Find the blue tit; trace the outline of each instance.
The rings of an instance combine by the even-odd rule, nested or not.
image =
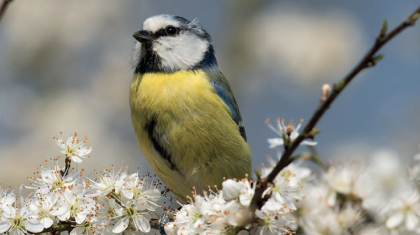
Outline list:
[[[131,86],[130,97],[131,117],[137,139],[143,153],[153,169],[161,180],[180,200],[187,202],[187,195],[191,195],[194,186],[199,195],[208,187],[221,186],[224,177],[241,179],[251,172],[251,155],[238,106],[228,82],[220,70],[215,55],[210,36],[201,26],[197,20],[190,21],[182,17],[169,15],[157,15],[147,19],[143,24],[143,29],[132,36],[137,40],[133,54],[134,76]]]

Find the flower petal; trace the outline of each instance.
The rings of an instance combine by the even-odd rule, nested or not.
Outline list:
[[[1,202],[0,204],[4,206],[5,204],[5,206],[12,205],[16,200],[16,198],[14,194],[11,193],[9,194],[5,197],[1,198]]]
[[[327,205],[331,207],[335,205],[336,204],[336,200],[337,196],[335,191],[330,191],[332,192],[328,192],[326,196],[326,199]]]
[[[139,229],[141,231],[146,233],[150,231],[151,227],[150,226],[149,220],[148,220],[143,216],[140,215],[133,218],[135,219],[137,223],[136,224],[140,227],[136,228]]]
[[[0,221],[0,233],[4,233],[4,232],[8,231],[11,225],[11,223],[7,221]]]
[[[314,146],[318,144],[316,141],[305,140],[301,142],[301,146],[302,145]]]
[[[245,230],[242,230],[238,232],[237,235],[249,235],[249,232]]]
[[[8,206],[1,209],[3,209],[3,216],[7,218],[11,218],[15,217],[16,213],[16,211],[15,207]]]
[[[268,139],[268,143],[270,144],[269,148],[274,148],[278,146],[283,145],[284,143],[283,139],[279,138],[271,138],[273,139]]]
[[[260,219],[264,220],[265,218],[265,216],[261,210],[256,210],[255,215]]]
[[[84,230],[83,232],[84,229],[81,227],[77,227],[73,229],[70,233],[70,235],[76,235],[83,234]]]
[[[124,189],[122,190],[121,191],[121,192],[124,197],[128,199],[133,199],[134,195],[134,193],[130,190]]]
[[[48,218],[44,218],[40,220],[40,223],[43,224],[44,228],[48,228],[51,227],[54,221],[52,219]]]
[[[296,130],[292,131],[289,138],[292,140],[290,141],[294,141],[299,135],[298,129],[294,129]]]
[[[57,218],[62,221],[65,221],[69,219],[70,217],[70,211],[66,210],[66,212],[60,215],[57,215]]]
[[[50,213],[50,214],[54,216],[58,216],[63,214],[65,213],[67,208],[64,206],[60,206],[62,207],[53,208]]]
[[[165,223],[164,229],[166,234],[176,234],[176,230],[175,229],[176,227],[174,222],[170,222],[166,224]]]
[[[77,216],[76,214],[75,219],[77,224],[82,224],[86,218],[87,216],[87,214],[85,213],[77,213]]]
[[[225,180],[222,184],[223,192],[222,190],[224,199],[230,199],[237,198],[239,195],[242,189],[242,188],[241,184],[231,179],[227,179],[229,180]]]
[[[77,154],[80,155],[84,156],[92,152],[92,147],[80,147],[82,148],[78,149]]]
[[[402,223],[404,219],[404,215],[401,211],[397,211],[396,213],[390,216],[386,222],[386,226],[388,229],[392,229],[397,227],[398,226]]]
[[[75,155],[73,156],[71,156],[71,160],[76,163],[82,163],[83,162],[82,159]]]
[[[408,213],[407,216],[405,223],[406,226],[409,231],[415,231],[413,230],[417,227],[419,220],[416,215],[412,212],[410,213]]]
[[[127,218],[123,218],[119,220],[116,224],[113,230],[111,231],[114,233],[121,233],[127,228],[129,223],[129,219]]]
[[[44,225],[37,220],[26,220],[24,223],[25,228],[29,231],[34,233],[38,233],[44,230]]]

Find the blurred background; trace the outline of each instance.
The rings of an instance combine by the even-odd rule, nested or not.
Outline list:
[[[60,154],[52,137],[62,131],[65,138],[77,131],[80,136],[89,136],[88,145],[93,146],[92,156],[81,164],[88,172],[106,165],[130,166],[131,172],[139,171],[143,174],[151,170],[138,145],[132,128],[128,99],[129,87],[132,79],[131,54],[134,43],[133,32],[140,30],[145,19],[156,14],[168,13],[191,19],[197,17],[211,35],[221,69],[230,82],[241,110],[253,156],[254,168],[265,162],[265,154],[275,155],[275,150],[268,148],[267,138],[278,137],[264,123],[267,117],[273,120],[279,117],[297,122],[302,118],[308,120],[319,103],[321,87],[324,83],[333,83],[339,80],[356,64],[373,42],[380,28],[382,20],[388,19],[390,29],[407,17],[419,4],[417,0],[394,1],[389,0],[353,1],[256,1],[245,0],[237,1],[216,0],[208,1],[134,1],[91,0],[87,1],[15,0],[9,7],[0,25],[0,181],[5,185],[20,186],[41,165],[52,166],[52,162],[43,162]],[[367,158],[379,149],[388,149],[399,153],[401,161],[408,162],[414,154],[419,153],[420,129],[420,25],[406,30],[381,51],[387,56],[375,68],[363,72],[336,101],[317,126],[322,132],[316,139],[319,143],[317,149],[324,160],[340,160],[352,158]]]

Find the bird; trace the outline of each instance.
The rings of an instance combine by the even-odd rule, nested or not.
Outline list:
[[[231,178],[242,179],[251,174],[251,154],[239,108],[228,82],[218,66],[210,34],[203,28],[197,19],[191,21],[179,16],[164,14],[152,16],[144,21],[142,29],[132,34],[136,41],[133,53],[133,65],[134,75],[130,89],[130,104],[132,124],[140,147],[145,157],[158,177],[173,193],[180,200],[188,204],[189,196],[194,192],[201,195],[211,187],[221,187],[223,180]]]

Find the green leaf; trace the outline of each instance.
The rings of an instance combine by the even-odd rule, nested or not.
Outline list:
[[[385,55],[384,54],[380,54],[378,55],[373,58],[373,62],[376,64],[377,63],[385,57]]]
[[[382,37],[386,35],[387,31],[387,22],[385,19],[382,23],[382,25],[380,33],[380,37]]]
[[[412,20],[415,21],[420,17],[420,13],[416,13],[412,16]]]

